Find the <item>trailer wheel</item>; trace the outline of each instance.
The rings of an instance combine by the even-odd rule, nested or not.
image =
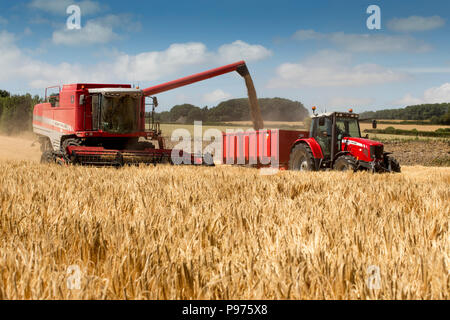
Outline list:
[[[342,171],[350,170],[352,171],[356,171],[357,166],[355,161],[353,157],[352,156],[344,155],[342,156],[340,156],[335,162],[333,167],[335,170]]]
[[[312,153],[309,147],[304,144],[300,143],[295,146],[292,150],[290,154],[289,163],[289,170],[300,171],[314,171],[315,169],[314,162],[314,158]]]
[[[398,162],[394,157],[388,156],[387,157],[387,162],[388,170],[391,172],[397,172],[397,173],[401,172],[401,168],[399,163]]]

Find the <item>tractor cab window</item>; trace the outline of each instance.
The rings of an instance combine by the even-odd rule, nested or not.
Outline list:
[[[121,134],[130,133],[138,131],[138,124],[141,99],[141,95],[119,94],[108,94],[101,96],[101,106],[100,125],[100,129],[106,132],[116,133]]]
[[[332,122],[331,118],[327,117],[320,117],[315,119],[316,121],[314,133],[313,137],[314,136],[321,147],[323,153],[325,157],[329,157],[331,153],[332,126]]]
[[[352,118],[338,117],[340,118],[336,118],[336,132],[338,140],[340,140],[345,137],[361,137],[360,132],[359,124],[357,118]]]

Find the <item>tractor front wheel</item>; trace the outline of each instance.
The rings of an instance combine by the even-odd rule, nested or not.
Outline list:
[[[353,157],[351,156],[346,155],[339,157],[335,162],[333,168],[336,170],[341,171],[345,171],[349,170],[352,171],[356,171],[357,166],[355,161]]]
[[[399,163],[398,162],[394,157],[388,156],[386,158],[387,167],[390,172],[397,172],[397,173],[401,172],[401,168]]]
[[[290,154],[289,163],[289,170],[300,171],[314,171],[315,169],[314,162],[314,158],[312,153],[309,147],[304,144],[297,144],[292,150]]]

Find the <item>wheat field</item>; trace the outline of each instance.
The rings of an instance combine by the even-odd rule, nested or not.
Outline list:
[[[450,168],[404,167],[402,174],[384,174],[325,172],[316,173],[284,172],[266,176],[255,169],[221,166],[215,168],[159,165],[116,169],[43,165],[26,161],[0,161],[0,299],[449,299],[449,254]],[[371,265],[380,269],[378,287],[369,287]],[[79,269],[79,287],[69,287],[67,282],[73,275],[74,266]]]

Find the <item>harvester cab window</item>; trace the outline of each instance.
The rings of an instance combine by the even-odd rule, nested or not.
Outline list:
[[[92,130],[98,130],[99,126],[100,98],[99,94],[95,94],[93,95],[92,96]]]
[[[136,132],[138,129],[138,114],[140,107],[140,96],[124,95],[102,95],[101,102],[100,130],[101,129],[106,132],[117,133],[122,134]]]
[[[59,94],[51,94],[48,99],[48,100],[53,108],[55,107],[59,107]]]

